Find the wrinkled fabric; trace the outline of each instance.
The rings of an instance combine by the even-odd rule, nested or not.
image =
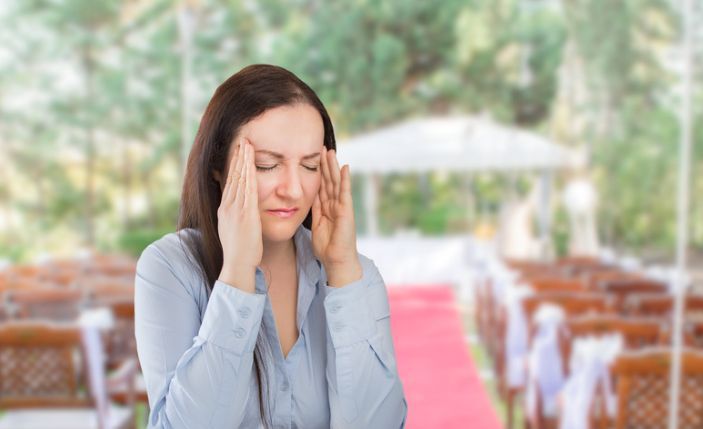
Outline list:
[[[298,339],[285,358],[281,350],[264,276],[260,268],[256,269],[256,293],[249,293],[217,280],[210,294],[191,263],[178,234],[196,234],[192,229],[168,234],[147,247],[139,258],[135,282],[135,325],[138,353],[146,384],[150,408],[148,428],[261,428],[257,380],[253,354],[259,336],[267,364],[264,394],[274,428],[402,428],[406,424],[407,404],[398,374],[390,326],[390,312],[385,284],[374,262],[360,254],[363,278],[341,287],[329,287],[324,267],[313,255],[310,231],[301,225],[294,236],[298,276],[297,318]]]

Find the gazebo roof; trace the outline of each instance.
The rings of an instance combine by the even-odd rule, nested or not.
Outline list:
[[[338,158],[340,165],[349,164],[353,173],[422,172],[436,170],[469,171],[504,171],[557,169],[569,166],[576,158],[572,151],[535,133],[498,124],[488,119],[469,116],[449,116],[411,119],[338,142]]]

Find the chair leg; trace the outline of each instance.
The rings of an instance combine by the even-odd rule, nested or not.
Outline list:
[[[516,427],[516,425],[520,423],[516,421],[515,410],[516,405],[520,390],[516,388],[507,386],[506,391],[507,389],[507,398],[506,402],[507,406],[507,413],[508,429],[512,429]]]

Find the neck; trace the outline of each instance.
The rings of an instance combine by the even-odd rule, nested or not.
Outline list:
[[[289,264],[295,264],[296,256],[296,252],[294,238],[281,242],[270,242],[264,241],[263,246],[263,252],[261,265],[264,267],[279,266]]]

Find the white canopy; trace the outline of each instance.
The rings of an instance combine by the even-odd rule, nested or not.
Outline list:
[[[436,170],[467,171],[499,170],[503,171],[556,169],[569,165],[577,159],[571,151],[537,134],[501,125],[484,118],[468,116],[449,116],[412,119],[374,131],[356,136],[339,142],[338,158],[340,165],[349,164],[353,173],[423,172]]]

